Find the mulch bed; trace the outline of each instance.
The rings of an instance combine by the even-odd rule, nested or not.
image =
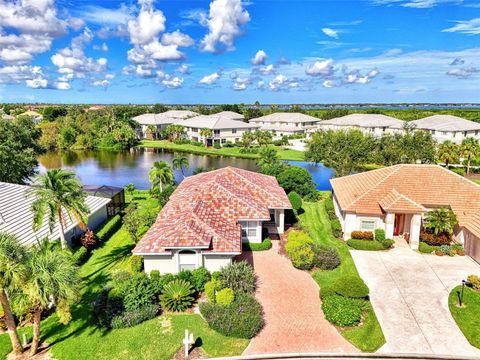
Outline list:
[[[200,359],[204,359],[208,358],[201,348],[195,347],[189,351],[188,360]],[[185,360],[184,354],[184,350],[183,346],[182,346],[172,359],[175,360]]]

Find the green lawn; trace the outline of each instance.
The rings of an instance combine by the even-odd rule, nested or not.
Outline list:
[[[180,152],[185,152],[194,154],[227,156],[254,159],[260,156],[257,154],[244,154],[240,152],[241,147],[234,147],[228,148],[226,147],[218,149],[211,147],[196,146],[191,144],[175,144],[166,140],[142,140],[139,147],[160,148]],[[285,149],[281,147],[270,145],[278,151],[278,155],[281,160],[289,160],[304,161],[304,153],[301,151],[289,149]]]
[[[95,298],[97,293],[109,280],[112,273],[116,271],[131,271],[130,254],[134,244],[123,226],[106,243],[94,250],[90,258],[79,270],[84,282],[81,301],[73,309],[73,320],[66,326],[60,325],[55,314],[42,321],[41,337],[51,346],[52,356],[57,359],[111,359],[115,358],[130,359],[170,359],[181,346],[181,342],[185,329],[190,329],[201,344],[202,348],[209,356],[228,356],[241,354],[248,344],[248,340],[229,338],[219,334],[209,328],[207,323],[198,315],[188,314],[170,314],[153,319],[131,328],[106,331],[95,326],[94,320],[91,316],[91,303]],[[136,191],[134,195],[136,199],[140,204],[142,211],[158,211],[158,206],[156,200],[149,198],[146,191]],[[11,350],[8,334],[1,334],[0,339],[0,358],[4,358]],[[30,328],[20,330],[30,334]]]
[[[461,291],[461,285],[452,290],[449,296],[449,308],[451,313],[457,324],[471,345],[480,348],[480,292],[469,288],[465,286],[463,299],[464,307],[458,307],[458,300],[457,291]]]
[[[302,208],[306,211],[299,216],[299,223],[302,228],[306,230],[315,241],[324,245],[335,247],[338,249],[341,259],[341,265],[333,270],[315,270],[312,275],[322,291],[328,292],[330,288],[336,279],[342,276],[359,276],[353,260],[346,243],[334,238],[331,234],[330,222],[325,211],[325,198],[320,201],[315,203],[304,203]],[[374,352],[384,344],[385,340],[382,330],[370,303],[366,312],[363,324],[357,327],[341,330],[342,335],[358,348],[363,351],[368,352]]]

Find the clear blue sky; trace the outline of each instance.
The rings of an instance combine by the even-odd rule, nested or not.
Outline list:
[[[0,102],[115,103],[254,103],[321,103],[394,102],[480,102],[480,0],[367,0],[347,1],[255,0],[251,1],[229,0],[197,1],[175,0],[106,1],[0,0]]]

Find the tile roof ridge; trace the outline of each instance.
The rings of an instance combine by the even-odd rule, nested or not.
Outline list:
[[[268,195],[270,195],[270,193],[256,183],[251,181],[241,174],[234,170],[238,168],[231,166],[226,167],[231,171],[238,176],[239,176],[250,184],[254,185],[256,187]],[[257,175],[262,177],[271,178],[276,178],[273,176],[267,175],[254,172],[256,176]],[[277,185],[281,188],[279,184]],[[249,170],[245,170],[243,171],[247,171]],[[244,169],[239,169],[242,170]]]
[[[456,176],[463,180],[463,181],[469,183],[467,184],[472,185],[475,187],[480,187],[480,184],[478,184],[472,181],[465,177],[447,169],[442,166],[438,165],[435,166],[437,166],[443,170],[446,171],[452,175]]]
[[[349,208],[361,199],[367,195],[388,179],[394,174],[395,174],[401,169],[403,164],[398,164],[393,166],[395,169],[392,171],[380,181],[373,187],[371,188],[359,197],[346,206],[347,211],[348,209]],[[379,169],[377,170],[382,170],[383,169]],[[372,170],[375,171],[377,171],[376,170]]]
[[[397,191],[400,197],[406,200],[416,206],[418,206],[425,210],[425,211],[427,210],[423,205],[416,202],[405,195]],[[398,199],[394,201],[396,202]],[[396,191],[395,188],[394,190]]]

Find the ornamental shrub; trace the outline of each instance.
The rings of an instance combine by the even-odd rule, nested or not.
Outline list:
[[[333,284],[333,288],[334,292],[338,294],[346,297],[355,298],[365,298],[369,295],[369,290],[367,286],[361,278],[357,276],[342,276],[336,280]]]
[[[279,184],[288,194],[293,191],[299,194],[300,196],[304,196],[316,190],[316,186],[314,182],[310,173],[306,169],[296,166],[290,166],[283,167],[283,169],[276,177]]]
[[[245,251],[264,251],[268,250],[272,247],[272,243],[269,237],[267,237],[260,243],[243,242],[242,245],[242,249]]]
[[[120,216],[121,215],[115,215],[115,216],[107,220],[104,224],[100,226],[99,230],[95,233],[95,235],[98,241],[101,242],[108,240],[121,226],[122,224],[122,220]]]
[[[351,238],[353,239],[368,240],[372,240],[374,239],[374,235],[373,232],[369,231],[352,231],[351,234]]]
[[[194,301],[195,300],[193,296],[194,290],[191,285],[191,284],[184,280],[178,279],[165,285],[163,292],[160,296],[160,301],[163,308],[167,310],[174,311],[183,311],[192,306]]]
[[[447,233],[441,233],[437,235],[424,231],[423,230],[420,234],[420,241],[427,243],[429,245],[435,246],[448,245],[452,242],[451,237],[452,236]]]
[[[382,245],[384,249],[388,249],[392,248],[395,242],[394,240],[390,239],[385,239],[381,241],[379,241]]]
[[[419,244],[419,249],[418,247],[419,252],[424,253],[430,254],[434,252],[434,251],[438,249],[438,247],[437,246],[433,246],[429,245],[426,243],[422,241]]]
[[[130,327],[137,325],[145,321],[153,318],[159,313],[160,307],[154,304],[149,304],[137,310],[131,311],[126,311],[114,317],[111,322],[111,328],[116,329]]]
[[[207,298],[208,301],[212,303],[215,303],[216,299],[216,295],[217,287],[220,287],[219,282],[218,280],[212,279],[212,280],[206,283],[205,286],[205,294]]]
[[[81,245],[85,248],[89,250],[94,248],[97,243],[97,241],[93,232],[94,231],[88,230],[80,238]]]
[[[480,291],[480,276],[473,275],[469,275],[466,280],[472,284],[472,288],[478,291]]]
[[[244,293],[251,294],[255,291],[255,277],[254,272],[252,266],[245,261],[238,262],[234,262],[222,268],[218,276],[218,281],[219,279],[222,288],[229,288],[233,290],[236,294],[240,293]]]
[[[120,297],[114,296],[109,295],[112,289],[110,285],[102,289],[92,304],[93,316],[95,320],[97,325],[104,328],[111,328],[112,323],[112,319],[116,316],[122,313],[123,309],[122,300]]]
[[[288,196],[289,200],[293,208],[293,209],[297,211],[301,209],[302,205],[302,199],[299,194],[293,191],[288,194]]]
[[[225,288],[217,292],[216,297],[216,303],[223,306],[227,306],[231,304],[234,300],[235,296],[233,290],[229,288]]]
[[[125,310],[130,311],[135,311],[139,310],[145,306],[156,302],[158,297],[158,290],[153,281],[144,273],[140,273],[130,277],[129,279],[119,284],[118,292],[122,299]]]
[[[386,240],[385,231],[386,230],[380,229],[376,229],[374,232],[374,239],[381,242],[385,240]]]
[[[363,310],[362,307],[362,302],[358,300],[337,295],[324,296],[322,303],[322,309],[327,320],[332,323],[339,326],[351,326],[359,324],[360,322]]]
[[[383,250],[385,249],[382,243],[374,240],[367,240],[353,239],[349,239],[348,241],[347,239],[347,244],[351,247],[357,250],[363,250],[372,251]]]
[[[315,244],[312,248],[315,255],[313,263],[314,266],[319,268],[323,270],[332,270],[339,266],[341,261],[337,248],[329,247],[322,245]]]
[[[202,267],[195,269],[192,272],[192,284],[196,291],[199,292],[203,292],[205,288],[205,284],[210,280],[210,274],[206,268]]]
[[[237,293],[234,301],[229,306],[223,306],[209,302],[201,302],[200,309],[202,315],[212,329],[224,335],[234,337],[249,339],[253,337],[260,331],[264,324],[262,306],[253,296],[241,293]]]
[[[293,266],[299,269],[304,270],[309,270],[313,267],[315,255],[311,247],[307,245],[300,247],[296,248],[288,254],[292,262]]]
[[[332,220],[331,221],[331,225],[332,235],[336,238],[341,238],[342,236],[342,229],[340,221],[336,218]]]
[[[174,277],[177,279],[183,280],[185,281],[192,285],[193,283],[193,275],[191,271],[189,270],[182,270]]]

